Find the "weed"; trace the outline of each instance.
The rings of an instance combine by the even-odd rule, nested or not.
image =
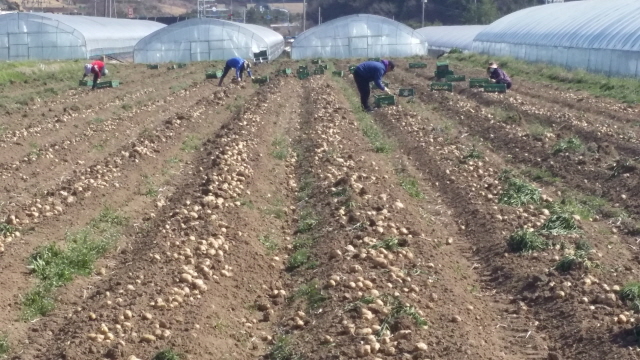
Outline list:
[[[507,244],[511,251],[516,252],[527,253],[548,248],[549,244],[546,240],[537,234],[533,231],[525,229],[519,229],[509,236]]]
[[[131,104],[125,103],[123,104],[122,104],[121,108],[126,111],[130,111],[134,108],[133,107]]]
[[[307,176],[304,176],[301,181],[301,182],[298,187],[298,199],[301,201],[309,199],[310,196],[313,189],[313,185],[314,185],[313,179]]]
[[[273,238],[268,234],[266,234],[259,237],[260,244],[261,243],[269,252],[273,252],[277,250],[279,246],[277,239]]]
[[[623,209],[605,205],[601,208],[599,210],[600,213],[604,218],[613,219],[623,220],[628,218],[629,214]]]
[[[8,354],[10,350],[10,346],[7,334],[0,333],[0,359],[2,359]]]
[[[16,230],[14,226],[4,223],[0,223],[0,235],[4,237],[9,236],[15,233]]]
[[[463,161],[470,160],[476,160],[483,159],[484,157],[483,153],[478,150],[474,145],[462,158]]]
[[[239,199],[239,201],[240,205],[244,206],[252,210],[255,209],[255,206],[251,200],[246,199],[242,198],[243,199]]]
[[[179,360],[183,358],[182,354],[177,353],[170,349],[166,349],[159,352],[151,359],[154,360]]]
[[[398,243],[398,239],[394,237],[392,237],[383,240],[372,245],[371,244],[371,248],[376,249],[383,248],[389,251],[396,251],[399,247]]]
[[[91,122],[96,124],[100,124],[104,123],[105,119],[104,119],[100,117],[94,117],[91,121]]]
[[[549,133],[549,128],[545,127],[538,123],[534,123],[536,124],[531,124],[528,129],[530,134],[533,138],[537,140],[543,140],[547,133]]]
[[[311,255],[309,249],[303,248],[294,252],[294,254],[289,257],[287,267],[286,266],[287,271],[292,271],[306,264],[309,260]]]
[[[286,336],[280,336],[275,339],[275,343],[268,353],[268,360],[301,360],[301,357],[293,350],[290,338]]]
[[[313,280],[308,283],[302,286],[297,290],[293,296],[294,299],[304,298],[307,303],[307,307],[311,310],[317,309],[320,305],[329,298],[321,292],[323,291],[321,290],[317,280]]]
[[[625,285],[620,291],[620,298],[628,302],[631,307],[634,311],[640,311],[640,282],[630,282]]]
[[[559,178],[555,177],[551,172],[545,169],[539,168],[528,167],[521,172],[526,176],[533,181],[545,184],[554,184],[558,182]]]
[[[574,152],[578,151],[583,148],[583,145],[579,138],[574,136],[564,139],[557,142],[552,149],[552,153],[555,155],[569,151]]]
[[[591,245],[587,242],[581,239],[576,245],[576,249],[573,254],[565,255],[556,266],[555,268],[561,271],[567,272],[577,267],[582,267],[587,270],[599,266],[599,262],[593,262],[588,259],[588,254],[591,249]]]
[[[391,325],[401,316],[407,316],[413,320],[417,326],[422,327],[427,326],[428,324],[425,319],[420,316],[415,307],[404,304],[401,299],[395,296],[383,295],[382,297],[385,302],[391,309],[388,315],[383,320],[377,335],[379,337],[388,330],[389,330]]]
[[[550,216],[540,228],[541,233],[547,233],[553,235],[561,235],[573,233],[579,230],[572,215],[564,213],[558,213]]]
[[[331,195],[334,197],[345,197],[348,193],[348,188],[344,187],[341,187],[333,191]]]
[[[578,215],[583,219],[588,219],[601,212],[601,209],[608,203],[604,199],[594,196],[589,196],[576,195],[572,196],[567,196],[559,201],[551,203],[546,207],[553,213],[560,214]]]
[[[318,223],[318,219],[317,219],[312,211],[306,209],[301,215],[298,224],[297,232],[302,234],[310,232],[313,228]]]
[[[615,161],[615,163],[611,168],[611,173],[610,178],[614,178],[619,176],[625,174],[635,171],[637,167],[631,160],[627,159],[619,159]]]
[[[185,89],[189,87],[189,84],[185,83],[179,83],[181,84],[172,85],[170,88],[171,92],[174,93],[178,92]]]
[[[285,160],[287,157],[289,153],[288,145],[287,143],[287,139],[281,136],[278,136],[273,140],[271,145],[275,148],[274,149],[271,153],[276,159],[281,160]]]
[[[411,177],[404,177],[400,179],[400,184],[401,186],[411,197],[419,199],[423,199],[424,198],[424,194],[420,191],[419,184],[417,180]]]
[[[294,240],[292,245],[294,250],[305,249],[309,248],[313,245],[314,241],[313,237],[307,236],[297,236]]]
[[[178,158],[176,157],[172,157],[167,160],[168,165],[169,164],[178,164],[182,161]]]
[[[93,150],[96,151],[100,152],[104,150],[104,145],[100,144],[96,144],[92,146]]]
[[[201,141],[194,135],[188,135],[182,144],[181,149],[182,150],[186,152],[193,152],[199,150],[200,150],[201,145]]]
[[[76,275],[87,276],[92,272],[95,261],[106,252],[120,235],[119,228],[126,223],[126,219],[111,209],[105,208],[97,217],[90,222],[88,226],[76,232],[66,234],[66,249],[56,244],[50,244],[39,248],[29,257],[29,267],[31,271],[41,282],[35,288],[23,297],[23,317],[29,320],[45,315],[53,309],[54,305],[52,294],[54,289],[72,281]]]
[[[511,177],[506,180],[506,185],[499,199],[499,203],[506,205],[517,207],[532,204],[539,204],[541,195],[540,190],[529,184],[521,180]]]

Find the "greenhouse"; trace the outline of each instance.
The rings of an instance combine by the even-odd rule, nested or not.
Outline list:
[[[132,52],[134,45],[141,39],[166,25],[150,21],[52,14],[46,13],[12,13],[0,15],[0,60],[17,60],[40,59],[56,60],[63,59],[86,59],[93,56],[107,54],[120,54]]]
[[[269,60],[277,58],[282,52],[284,48],[284,38],[279,34],[268,28],[256,25],[239,23],[221,20],[203,18],[184,21],[168,26],[144,38],[134,48],[134,62],[141,63],[186,62],[214,60],[225,60],[237,56],[247,59],[254,59],[258,57]]]
[[[360,14],[343,17],[329,21],[306,31],[296,38],[292,46],[291,55],[293,59],[318,58],[360,58],[383,57],[402,57],[427,54],[427,44],[424,37],[408,26],[384,17],[373,15],[364,15]]]
[[[415,30],[428,42],[429,55],[439,55],[452,49],[455,48],[465,51],[472,51],[473,40],[480,31],[484,30],[488,26],[484,25],[468,25],[466,26],[430,26]]]
[[[606,1],[579,1],[538,6],[522,10],[506,16],[498,20],[479,33],[474,40],[472,51],[497,56],[510,56],[528,61],[548,63],[566,67],[570,69],[583,69],[612,76],[640,76],[640,40],[640,2],[636,0],[608,0]]]

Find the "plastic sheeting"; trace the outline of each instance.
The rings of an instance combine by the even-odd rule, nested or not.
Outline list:
[[[360,14],[343,17],[329,21],[306,31],[297,37],[292,46],[291,55],[293,59],[318,58],[360,58],[383,57],[404,57],[416,55],[427,55],[427,44],[424,37],[408,26],[384,17],[373,15],[364,15]]]
[[[0,60],[12,60],[45,59],[51,60],[66,59],[86,59],[92,56],[107,54],[119,54],[133,51],[134,45],[145,36],[165,26],[159,23],[149,21],[66,15],[43,13],[14,13],[0,15]]]
[[[484,30],[488,26],[484,25],[468,25],[466,26],[430,26],[415,30],[426,39],[429,49],[448,51],[453,48],[457,48],[463,51],[472,51],[473,40],[480,31]]]
[[[640,76],[640,0],[589,0],[545,5],[525,9],[503,17],[490,25],[475,37],[472,49],[476,52],[497,56],[510,56],[528,61],[549,63],[573,69],[583,69],[612,76]]]
[[[267,51],[268,59],[276,59],[284,49],[284,38],[279,34],[268,28],[256,25],[239,23],[221,20],[204,18],[184,21],[168,26],[144,38],[134,48],[134,62],[139,63],[188,62],[214,60],[225,60],[237,56],[247,59],[253,59],[256,52]]]

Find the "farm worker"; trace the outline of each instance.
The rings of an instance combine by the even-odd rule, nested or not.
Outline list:
[[[234,57],[236,58],[229,59],[226,63],[224,70],[219,82],[219,86],[222,86],[223,81],[228,73],[232,68],[236,70],[236,78],[241,81],[242,81],[243,72],[246,70],[250,78],[252,78],[252,73],[250,69],[251,66],[249,62],[239,57]]]
[[[82,79],[84,80],[88,75],[93,74],[93,82],[92,89],[96,89],[97,83],[101,76],[105,76],[109,73],[105,67],[104,61],[105,57],[101,57],[101,60],[97,60],[89,64],[85,64],[84,69],[84,74]]]
[[[362,63],[356,67],[353,73],[353,77],[359,92],[360,93],[361,103],[363,110],[368,112],[373,111],[369,105],[370,89],[370,82],[373,82],[381,90],[391,95],[391,92],[386,88],[385,88],[381,81],[385,74],[394,70],[395,65],[392,61],[384,60],[378,61],[367,61]]]
[[[496,62],[490,62],[487,71],[492,83],[501,84],[506,84],[506,89],[510,89],[512,85],[512,82],[510,78],[503,70],[498,67]]]

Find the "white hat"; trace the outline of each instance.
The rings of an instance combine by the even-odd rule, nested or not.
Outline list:
[[[85,63],[84,68],[85,75],[87,75],[91,74],[92,65],[90,64],[86,64]]]
[[[107,76],[108,75],[108,71],[105,67],[104,72],[104,76]]]

